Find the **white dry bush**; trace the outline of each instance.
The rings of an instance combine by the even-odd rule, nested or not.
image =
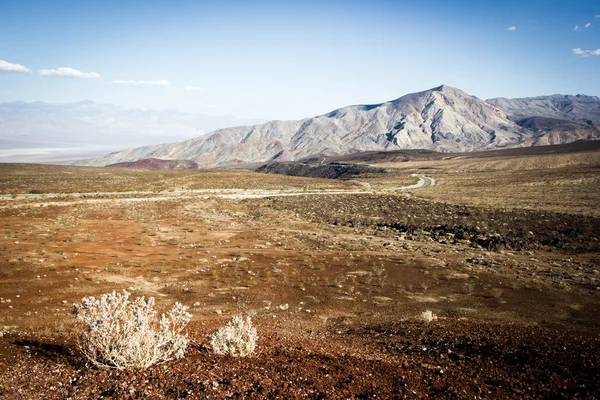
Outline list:
[[[124,290],[122,295],[114,292],[101,295],[99,299],[92,297],[83,298],[81,304],[74,304],[73,311],[76,322],[83,328],[77,344],[85,356],[95,365],[119,369],[145,368],[177,358],[182,358],[187,347],[188,339],[182,332],[191,318],[186,306],[176,303],[173,309],[158,317],[154,306],[155,302],[153,296],[147,299],[140,297],[130,301],[130,293]]]
[[[421,318],[428,323],[438,319],[438,316],[434,314],[431,310],[427,310],[422,313],[421,314]]]
[[[213,334],[209,335],[210,344],[214,353],[223,355],[240,356],[246,356],[254,352],[258,337],[256,329],[252,325],[251,317],[248,316],[244,319],[241,315],[236,316],[223,327],[216,330]]]

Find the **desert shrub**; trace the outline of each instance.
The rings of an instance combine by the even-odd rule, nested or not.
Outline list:
[[[379,286],[383,287],[388,276],[385,268],[380,266],[375,266],[372,268],[374,277],[376,281]]]
[[[435,315],[431,310],[427,310],[422,313],[421,314],[421,318],[428,323],[438,319],[437,315]]]
[[[98,299],[91,297],[83,298],[81,303],[73,305],[73,313],[76,321],[83,329],[78,339],[78,345],[84,355],[95,365],[119,369],[145,368],[177,358],[183,357],[188,342],[187,336],[181,333],[192,317],[187,311],[187,307],[176,303],[173,309],[158,317],[154,307],[154,298],[139,297],[132,301],[129,300],[130,294],[124,290],[122,295],[115,292],[104,294]]]
[[[256,329],[252,325],[251,319],[248,315],[245,319],[241,315],[236,316],[223,327],[218,329],[212,334],[209,337],[210,344],[214,353],[223,355],[240,356],[246,356],[252,353],[255,349],[258,337]]]

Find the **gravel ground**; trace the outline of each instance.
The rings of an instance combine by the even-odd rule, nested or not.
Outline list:
[[[326,398],[537,399],[600,398],[599,276],[600,224],[598,218],[570,214],[448,205],[391,194],[317,195],[268,199],[224,199],[183,192],[191,190],[215,190],[209,179],[217,180],[221,195],[239,196],[239,182],[254,191],[352,189],[351,183],[243,173],[214,172],[183,175],[165,172],[156,190],[173,190],[156,201],[126,193],[114,198],[68,198],[40,207],[40,199],[8,199],[0,213],[0,289],[0,399]],[[194,318],[187,330],[191,342],[185,358],[143,371],[119,371],[90,368],[77,350],[69,305],[83,297],[125,288],[139,295],[156,296],[167,309],[177,300],[191,307]],[[212,355],[205,347],[207,334],[241,311],[257,311],[254,321],[260,335],[257,354],[243,359]],[[112,173],[100,179],[92,169],[74,182],[61,178],[41,186],[42,191],[113,190],[112,181],[128,177],[127,190],[149,190],[152,175],[131,172],[125,177]],[[6,193],[28,193],[42,177],[35,168],[26,177],[15,178]],[[433,310],[440,318],[429,323],[417,319],[424,310]]]
[[[364,195],[360,196],[344,195],[328,196],[321,196],[268,199],[269,204],[276,209],[291,210],[315,222],[327,222],[337,225],[356,227],[375,227],[381,232],[387,230],[393,235],[405,234],[407,239],[421,240],[427,237],[443,243],[456,243],[462,239],[484,248],[495,250],[506,248],[515,250],[528,249],[553,248],[575,253],[600,251],[600,219],[588,216],[516,209],[503,210],[462,206],[427,201],[396,195]]]
[[[413,321],[348,326],[333,319],[326,328],[319,331],[296,327],[294,334],[266,321],[257,321],[260,336],[258,354],[247,359],[213,355],[206,350],[203,329],[190,328],[192,343],[184,359],[140,371],[122,371],[88,368],[69,337],[44,338],[22,334],[7,334],[0,338],[0,398],[7,399],[133,399],[313,398],[317,399],[376,398],[487,399],[572,398],[595,399],[600,391],[600,340],[597,335],[553,330],[544,328],[461,320]]]

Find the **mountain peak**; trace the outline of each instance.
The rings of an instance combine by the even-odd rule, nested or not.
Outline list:
[[[468,95],[460,89],[444,84],[441,85],[430,90],[432,91],[446,93],[460,93],[466,95]]]

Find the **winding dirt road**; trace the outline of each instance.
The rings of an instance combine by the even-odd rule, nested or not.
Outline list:
[[[0,200],[36,199],[41,201],[36,206],[75,204],[80,203],[95,203],[112,201],[116,199],[130,202],[159,201],[174,198],[213,197],[231,199],[241,199],[311,195],[334,194],[372,194],[376,192],[366,189],[364,190],[321,190],[299,191],[273,190],[218,189],[209,189],[163,192],[158,193],[143,191],[119,192],[63,193],[29,194],[7,195],[0,195]],[[416,184],[402,187],[391,188],[390,191],[410,190],[427,188],[435,185],[435,179],[424,175],[412,174],[420,179]],[[8,204],[0,207],[17,207],[20,205]]]
[[[435,186],[436,182],[435,179],[421,174],[412,174],[412,176],[420,178],[419,179],[419,181],[415,184],[407,186],[395,188],[391,189],[394,191],[399,190],[405,190],[420,189],[428,187]]]

